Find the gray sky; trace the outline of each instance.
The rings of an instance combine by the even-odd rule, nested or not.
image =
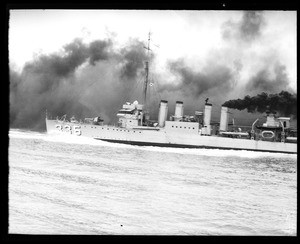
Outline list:
[[[11,65],[20,70],[26,61],[30,61],[39,54],[45,54],[57,52],[66,44],[77,38],[82,38],[84,42],[88,43],[94,40],[101,39],[108,37],[114,39],[116,45],[121,47],[126,44],[129,38],[138,38],[146,42],[148,31],[152,32],[152,43],[160,47],[152,46],[157,58],[155,69],[161,73],[166,72],[165,65],[167,60],[174,60],[183,58],[188,65],[194,69],[201,67],[202,61],[212,55],[220,54],[221,58],[233,64],[237,59],[242,63],[242,67],[239,78],[241,80],[256,70],[266,58],[276,55],[285,66],[292,88],[296,89],[296,16],[296,11],[263,11],[264,20],[259,38],[251,43],[243,42],[231,31],[231,38],[224,39],[224,29],[229,26],[234,28],[242,19],[243,11],[202,11],[130,10],[11,10],[9,28],[9,57]],[[172,75],[168,74],[167,78],[172,83]]]
[[[84,42],[88,43],[94,40],[107,38],[113,38],[116,46],[123,47],[130,38],[138,38],[146,43],[148,32],[152,31],[152,46],[156,56],[156,66],[152,68],[159,72],[167,82],[174,82],[177,78],[166,69],[166,61],[171,60],[184,59],[185,63],[194,70],[200,69],[203,62],[213,56],[218,56],[218,62],[224,62],[235,67],[237,63],[242,64],[239,70],[239,80],[240,84],[252,74],[256,73],[261,67],[272,60],[278,60],[285,66],[290,85],[295,91],[297,86],[297,57],[296,30],[297,16],[296,11],[263,11],[263,19],[260,29],[260,36],[253,41],[248,42],[239,38],[234,29],[241,23],[243,16],[243,11],[185,11],[149,10],[11,10],[9,28],[9,53],[10,65],[20,71],[25,62],[31,60],[41,54],[59,52],[65,44],[72,42],[76,38],[82,38]],[[225,28],[230,29],[231,38],[224,38],[224,32]],[[271,76],[274,71],[270,70]]]

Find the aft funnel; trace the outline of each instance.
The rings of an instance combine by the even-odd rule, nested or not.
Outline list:
[[[223,107],[222,105],[221,110],[220,124],[219,129],[221,131],[227,131],[228,129],[228,107]]]

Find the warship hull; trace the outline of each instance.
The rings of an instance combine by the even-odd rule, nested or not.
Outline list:
[[[135,145],[148,146],[174,147],[181,148],[209,148],[216,149],[239,150],[244,150],[266,152],[297,154],[297,143],[265,141],[261,140],[254,140],[242,138],[231,138],[214,135],[201,135],[200,131],[196,123],[192,123],[189,127],[175,128],[170,121],[166,121],[166,125],[164,128],[152,127],[120,128],[122,127],[103,125],[95,125],[91,124],[66,122],[58,120],[46,119],[47,133],[56,133],[71,134],[75,136],[80,136],[87,137],[114,143],[119,143]]]

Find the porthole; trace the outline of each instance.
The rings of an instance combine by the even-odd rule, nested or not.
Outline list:
[[[182,128],[181,125],[180,128]]]

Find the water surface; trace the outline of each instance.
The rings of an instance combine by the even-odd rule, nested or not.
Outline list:
[[[86,138],[55,135],[17,130],[9,130],[9,233],[36,234],[155,235],[296,235],[297,193],[297,155],[242,151],[207,149],[181,149],[137,146],[114,144]]]

